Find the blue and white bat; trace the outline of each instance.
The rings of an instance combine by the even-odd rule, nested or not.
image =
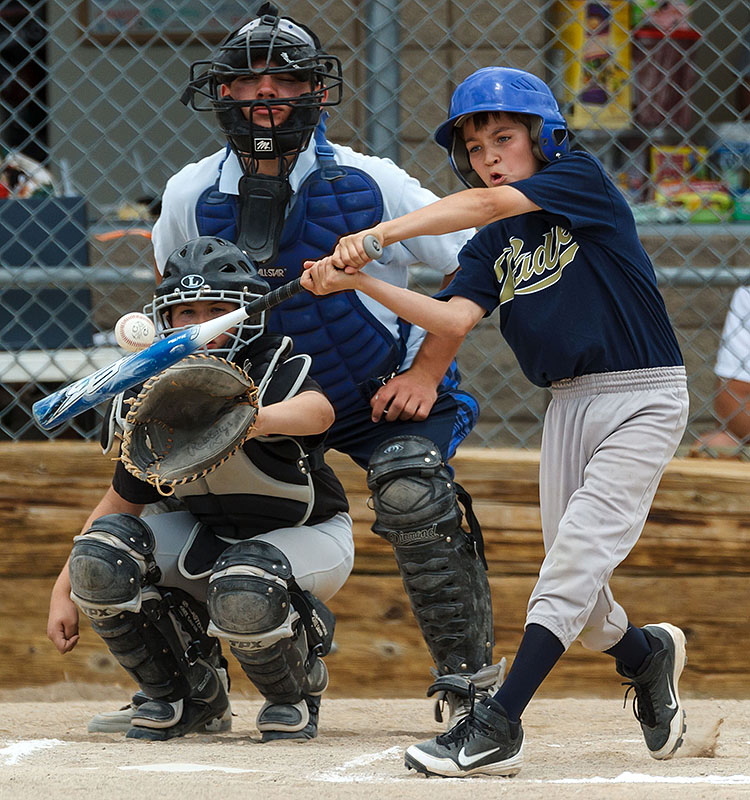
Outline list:
[[[297,278],[242,307],[214,319],[174,333],[139,352],[128,355],[61,389],[33,404],[32,411],[36,423],[44,430],[49,430],[90,409],[172,366],[185,357],[195,352],[220,334],[237,325],[247,318],[273,308],[303,290],[301,279]],[[371,258],[377,258],[383,251],[375,236],[367,236],[364,247]]]
[[[250,316],[256,315],[277,305],[303,290],[299,278],[278,288],[242,307],[203,323],[186,328],[156,342],[144,350],[128,355],[109,365],[34,403],[32,409],[35,421],[42,429],[49,430],[90,409],[172,366],[185,357],[193,353],[222,333],[237,325]]]

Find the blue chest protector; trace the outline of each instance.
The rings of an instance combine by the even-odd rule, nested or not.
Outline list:
[[[397,370],[405,355],[408,325],[400,321],[398,341],[366,308],[353,291],[321,297],[302,292],[274,309],[267,324],[268,331],[293,337],[295,352],[308,353],[312,358],[311,376],[319,383],[339,415],[369,399],[375,388],[375,379],[389,376]],[[336,165],[331,147],[326,138],[322,122],[315,131],[316,154],[320,167],[307,178],[297,192],[281,236],[279,255],[276,264],[265,263],[258,271],[274,288],[301,275],[303,261],[317,259],[331,252],[340,236],[375,225],[382,219],[383,207],[382,195],[375,181],[360,169]],[[217,182],[201,194],[195,209],[199,233],[237,241],[238,197],[219,192]]]

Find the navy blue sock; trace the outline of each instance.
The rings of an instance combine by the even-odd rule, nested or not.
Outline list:
[[[624,636],[618,643],[604,652],[612,656],[625,665],[631,673],[637,673],[652,651],[651,645],[644,632],[641,628],[629,624]]]
[[[543,626],[531,623],[526,628],[509,674],[493,699],[503,707],[509,719],[513,722],[519,721],[524,710],[543,681],[565,651],[564,647],[557,637]]]

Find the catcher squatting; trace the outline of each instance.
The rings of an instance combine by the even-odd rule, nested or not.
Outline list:
[[[292,354],[290,338],[264,332],[264,313],[209,342],[207,352],[189,357],[145,384],[135,398],[116,397],[105,429],[104,448],[110,448],[116,426],[125,430],[121,452],[111,486],[78,537],[53,591],[49,623],[58,630],[57,647],[72,648],[77,641],[77,605],[141,689],[126,720],[129,738],[166,739],[204,728],[223,730],[230,725],[227,676],[219,645],[222,640],[266,700],[256,720],[264,741],[281,738],[311,738],[316,735],[319,702],[328,680],[323,659],[332,644],[335,619],[324,603],[344,584],[353,564],[352,528],[343,488],[324,460],[322,440],[334,417],[332,406],[309,375],[310,357]],[[189,243],[170,258],[150,310],[164,333],[231,311],[269,289],[236,245],[207,237]],[[141,511],[172,491],[178,509],[141,517]],[[116,729],[122,718],[99,719],[99,729]],[[181,288],[189,275],[192,291]]]

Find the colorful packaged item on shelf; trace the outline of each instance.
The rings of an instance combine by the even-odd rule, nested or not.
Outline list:
[[[558,98],[566,107],[566,117],[571,128],[580,129],[592,126],[613,130],[627,129],[631,123],[630,73],[631,69],[629,33],[630,8],[627,0],[602,0],[598,2],[584,2],[580,0],[567,0],[554,5],[554,19],[560,33],[555,46],[563,74],[565,94]]]
[[[726,185],[719,181],[703,180],[687,181],[663,180],[655,186],[655,202],[661,206],[681,208],[688,212],[688,221],[692,223],[716,223],[729,221],[732,217],[734,208],[734,198]]]
[[[652,145],[650,149],[650,174],[652,185],[656,185],[664,181],[672,181],[683,182],[693,180],[702,180],[708,178],[707,163],[708,151],[706,147],[690,145],[674,146],[668,146]]]
[[[38,162],[22,154],[10,152],[0,159],[0,198],[25,199],[36,196],[45,195],[57,195],[59,192],[51,173]]]
[[[724,123],[717,126],[717,145],[714,152],[717,171],[721,179],[728,187],[734,198],[734,219],[744,221],[750,219],[750,122],[741,122]]]

